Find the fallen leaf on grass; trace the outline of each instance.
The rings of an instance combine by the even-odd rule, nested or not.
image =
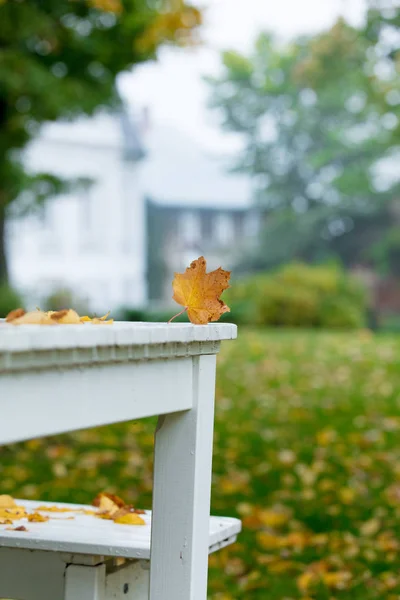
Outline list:
[[[218,297],[229,287],[230,271],[224,271],[221,267],[209,273],[206,273],[206,261],[202,255],[197,260],[193,261],[183,274],[176,273],[173,282],[173,299],[184,308],[183,312],[187,311],[189,320],[194,324],[206,324],[213,321],[217,321],[223,314],[230,311],[229,307]]]

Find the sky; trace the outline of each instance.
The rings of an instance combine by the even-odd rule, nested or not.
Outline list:
[[[365,13],[365,0],[196,0],[195,5],[204,7],[204,25],[201,32],[203,43],[199,48],[174,49],[166,48],[161,50],[157,61],[138,66],[132,73],[121,75],[119,84],[122,94],[135,111],[139,111],[144,107],[148,108],[151,123],[155,126],[159,123],[168,124],[185,132],[207,149],[216,152],[227,152],[235,143],[234,137],[220,131],[218,113],[207,108],[209,89],[202,79],[204,75],[217,74],[220,67],[220,54],[222,50],[231,49],[248,53],[260,31],[271,31],[284,40],[300,34],[316,32],[328,28],[341,14],[353,25],[361,24]]]

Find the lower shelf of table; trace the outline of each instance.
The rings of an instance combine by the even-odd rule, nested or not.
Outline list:
[[[146,525],[124,525],[77,512],[41,513],[50,516],[49,521],[36,523],[22,519],[15,522],[12,526],[0,525],[0,547],[10,547],[38,550],[44,550],[104,556],[122,557],[136,559],[150,559],[151,510],[142,515]],[[241,529],[241,522],[237,519],[225,517],[210,517],[209,526],[209,549],[210,553],[234,542]],[[54,506],[63,508],[68,507],[77,511],[81,509],[91,509],[91,506],[17,500],[18,505],[24,505],[29,512],[33,512],[40,506]],[[25,526],[28,531],[15,531],[6,528],[21,526]]]

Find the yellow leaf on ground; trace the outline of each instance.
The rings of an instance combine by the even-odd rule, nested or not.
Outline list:
[[[367,521],[365,522],[361,525],[360,530],[361,535],[366,536],[371,536],[375,535],[378,531],[380,527],[380,522],[378,519],[374,518]]]
[[[273,528],[277,528],[281,527],[286,524],[289,520],[291,515],[289,511],[277,508],[279,509],[264,509],[259,511],[257,516],[258,516],[262,524]]]
[[[307,571],[303,573],[297,578],[297,585],[299,589],[302,593],[307,592],[308,592],[309,588],[318,580],[318,576],[317,574],[310,571]]]
[[[348,584],[351,579],[351,574],[346,571],[339,571],[335,572],[328,572],[322,574],[322,579],[325,584],[329,587],[335,588],[342,589]]]
[[[224,271],[221,267],[207,274],[206,271],[206,261],[202,255],[197,260],[193,261],[183,274],[176,273],[173,282],[173,299],[187,310],[188,316],[190,321],[195,324],[206,324],[213,321],[217,321],[224,313],[229,312],[229,308],[219,297],[229,286],[230,272]]]

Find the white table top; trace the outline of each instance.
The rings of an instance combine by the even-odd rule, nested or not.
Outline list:
[[[44,550],[105,556],[118,556],[137,559],[150,559],[151,511],[146,511],[146,515],[141,515],[147,525],[124,525],[90,516],[72,512],[62,513],[47,513],[51,520],[45,522],[29,522],[26,518],[16,521],[11,525],[0,525],[0,546],[13,547],[40,550]],[[223,517],[210,517],[209,526],[209,553],[234,541],[241,528],[239,519]],[[18,500],[16,504],[25,506],[29,512],[34,512],[39,505],[66,507],[80,509],[94,509],[90,506]],[[26,527],[27,531],[11,531],[6,528],[22,526]],[[67,519],[73,515],[73,519]],[[46,515],[45,511],[40,514]]]
[[[206,325],[194,325],[190,323],[177,324],[136,322],[115,322],[111,325],[93,325],[89,323],[78,325],[57,325],[51,326],[27,325],[13,326],[2,321],[0,325],[0,352],[23,352],[35,350],[46,350],[80,348],[88,348],[98,346],[106,347],[141,346],[173,343],[214,342],[236,338],[237,330],[235,325],[227,323],[214,323]]]

